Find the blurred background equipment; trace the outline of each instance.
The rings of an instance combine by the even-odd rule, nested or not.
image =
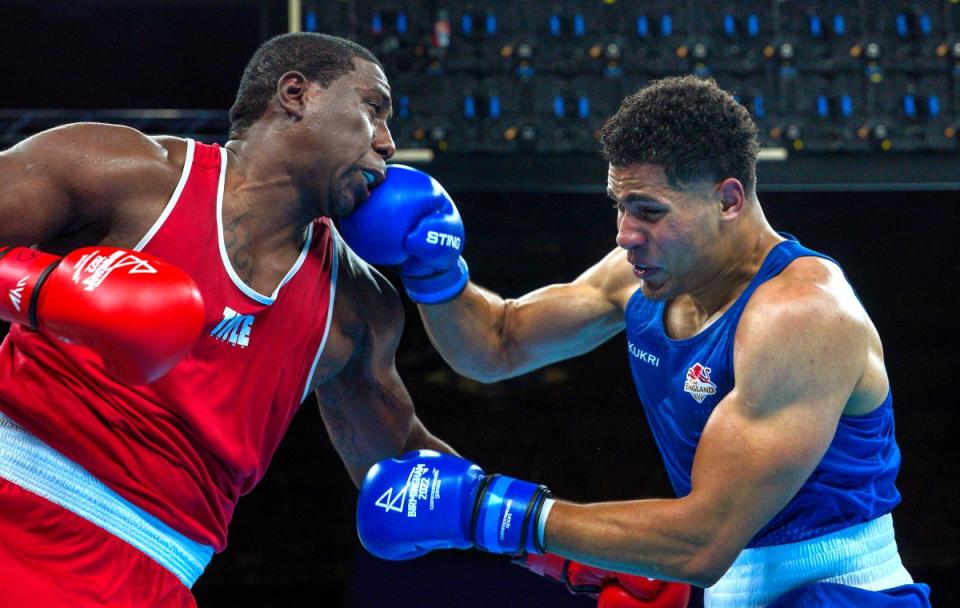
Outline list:
[[[271,35],[287,30],[321,31],[346,36],[368,46],[382,60],[394,94],[393,133],[403,162],[435,161],[450,188],[542,190],[545,176],[558,192],[595,187],[599,128],[623,98],[653,78],[690,73],[713,77],[745,105],[758,122],[763,149],[760,184],[773,189],[957,188],[960,178],[960,4],[955,0],[729,0],[646,0],[456,1],[370,0],[171,0],[167,2],[90,0],[84,2],[5,0],[2,39],[11,48],[0,60],[10,68],[0,79],[9,96],[0,112],[0,145],[8,145],[59,122],[81,119],[128,123],[146,130],[212,140],[227,129],[223,101],[253,46]],[[58,92],[21,88],[24,77],[39,77],[58,83]],[[141,47],[137,60],[107,68],[125,45]],[[201,79],[171,83],[171,68],[198,75]],[[162,88],[168,106],[144,105]],[[123,109],[127,112],[59,112],[92,108]],[[177,110],[142,110],[166,106]]]
[[[872,1],[690,0],[503,2],[476,0],[452,2],[302,0],[303,27],[348,35],[376,52],[391,79],[395,98],[393,130],[399,149],[430,150],[440,162],[477,154],[540,160],[550,156],[549,171],[560,189],[595,183],[595,163],[564,162],[575,156],[595,161],[600,127],[624,97],[652,79],[687,73],[713,77],[747,107],[759,125],[765,159],[788,161],[760,182],[789,185],[874,182],[888,185],[889,169],[909,154],[936,160],[946,153],[957,159],[960,110],[960,5],[951,0]],[[480,173],[487,188],[517,188],[517,181],[537,189],[539,177],[527,181],[515,171],[473,170],[456,179],[472,186]],[[899,173],[901,179],[925,183],[956,182],[956,163],[942,164],[935,160],[932,172]],[[850,175],[822,175],[824,167]],[[953,176],[934,172],[953,167]]]

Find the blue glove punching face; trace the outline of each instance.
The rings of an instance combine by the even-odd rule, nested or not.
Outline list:
[[[427,173],[405,165],[394,164],[386,167],[386,180],[371,191],[370,197],[340,221],[343,237],[355,252],[368,263],[383,265],[400,265],[411,256],[436,257],[446,260],[443,264],[449,266],[454,264],[464,246],[464,229],[458,212],[449,195],[441,185]],[[432,220],[429,225],[421,225],[425,220]]]
[[[464,227],[458,211],[451,198],[439,183],[426,173],[403,165],[389,165],[385,181],[374,189],[368,199],[339,221],[344,239],[362,259],[373,264],[400,266],[400,274],[409,296],[416,301],[427,304],[440,303],[456,297],[464,288],[468,280],[468,268],[461,255],[465,241]]]

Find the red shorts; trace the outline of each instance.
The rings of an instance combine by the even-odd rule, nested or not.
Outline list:
[[[67,510],[0,478],[0,606],[7,607],[80,608],[108,606],[112,608],[148,608],[153,607],[196,608],[196,603],[189,589],[173,574],[131,545]]]

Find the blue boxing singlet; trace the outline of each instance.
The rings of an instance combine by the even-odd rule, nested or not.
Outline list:
[[[646,299],[638,288],[626,305],[625,317],[629,356],[633,377],[655,439],[662,454],[671,483],[679,498],[691,492],[691,473],[695,450],[706,422],[716,406],[735,386],[733,360],[734,337],[740,317],[753,292],[764,282],[776,276],[796,258],[806,256],[828,257],[801,246],[792,236],[771,250],[748,286],[731,307],[713,324],[690,338],[679,340],[668,338],[664,328],[664,303]],[[823,535],[874,519],[890,512],[901,499],[894,483],[900,464],[900,453],[894,437],[892,396],[890,392],[878,409],[861,416],[841,416],[834,439],[819,464],[791,501],[750,540],[748,548],[796,542]]]

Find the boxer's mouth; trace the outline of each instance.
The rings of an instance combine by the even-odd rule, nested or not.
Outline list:
[[[360,171],[365,181],[366,186],[368,190],[371,190],[380,184],[385,180],[385,173],[381,170],[365,168],[361,168]]]

